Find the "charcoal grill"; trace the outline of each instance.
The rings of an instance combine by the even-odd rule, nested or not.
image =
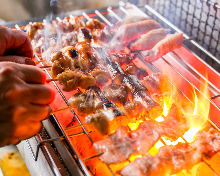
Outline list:
[[[166,1],[155,0],[157,1],[150,1],[146,4],[140,4],[136,5],[121,1],[118,6],[92,10],[88,11],[77,11],[58,16],[57,19],[58,20],[65,16],[83,16],[86,21],[92,18],[96,18],[110,26],[112,26],[117,22],[122,20],[129,10],[134,10],[138,13],[147,14],[161,23],[164,27],[169,28],[173,31],[184,33],[184,47],[176,50],[164,56],[157,61],[150,63],[145,62],[141,53],[138,54],[138,60],[136,64],[142,65],[149,73],[158,72],[164,67],[184,83],[183,87],[178,87],[179,92],[187,99],[191,101],[185,87],[193,86],[199,95],[201,93],[198,88],[199,83],[203,80],[208,82],[211,94],[210,122],[215,128],[219,129],[220,125],[219,117],[220,113],[219,90],[220,86],[219,73],[220,63],[219,59],[220,47],[220,32],[219,28],[220,22],[220,8],[218,4],[208,0],[194,1],[197,3],[193,3],[189,0],[184,0],[180,3],[174,0]],[[86,136],[88,144],[87,148],[91,146],[93,141],[90,131],[86,130],[79,118],[73,110],[68,108],[68,104],[66,96],[54,81],[50,83],[53,84],[59,93],[59,106],[52,104],[51,108],[55,110],[63,107],[67,107],[66,113],[51,115],[48,120],[43,121],[43,128],[41,132],[31,139],[24,141],[28,147],[35,161],[39,160],[40,156],[45,158],[50,167],[52,175],[96,175],[95,171],[88,168],[84,163],[97,157],[101,154],[92,152],[82,159],[79,152],[72,144],[72,136]],[[220,170],[211,162],[204,160],[204,163],[213,175],[220,175]],[[110,166],[106,165],[106,175],[116,175]],[[29,22],[17,22],[16,27],[25,25]],[[71,130],[71,126],[76,126],[81,125],[77,130]],[[167,145],[167,141],[161,138],[160,140],[163,145]],[[206,70],[210,80],[206,80],[206,73],[203,71]],[[52,78],[46,68],[45,70],[49,78]],[[213,24],[209,24],[210,18],[213,18]],[[186,12],[185,20],[180,21],[184,16]],[[172,11],[175,15],[173,16],[169,15]],[[207,14],[204,9],[209,9]],[[181,141],[186,141],[183,136]],[[12,28],[14,24],[8,24]],[[205,22],[203,16],[206,15]],[[38,19],[39,22],[44,19]],[[185,10],[186,6],[189,10]],[[211,26],[211,32],[209,29]]]

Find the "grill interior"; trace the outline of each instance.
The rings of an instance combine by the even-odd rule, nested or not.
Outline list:
[[[176,76],[176,79],[180,79],[182,83],[178,88],[180,94],[187,99],[192,102],[189,97],[190,93],[187,91],[189,87],[193,86],[198,94],[201,94],[198,87],[202,80],[206,80],[209,84],[209,89],[212,97],[216,97],[220,94],[219,89],[219,82],[216,83],[216,78],[219,77],[219,73],[214,69],[213,69],[196,54],[196,51],[189,50],[187,47],[193,46],[199,50],[204,50],[202,57],[203,56],[209,58],[216,63],[213,65],[218,65],[218,59],[198,45],[194,40],[190,40],[188,36],[185,33],[185,46],[175,50],[174,52],[169,53],[153,63],[148,63],[144,61],[143,56],[139,53],[135,63],[138,66],[146,69],[148,73],[160,72],[164,68]],[[92,145],[93,143],[101,138],[95,131],[88,131],[81,118],[76,115],[73,109],[69,109],[57,113],[50,118],[50,120],[55,127],[59,130],[58,137],[52,136],[50,134],[51,139],[42,142],[42,138],[38,136],[39,147],[48,142],[57,141],[61,140],[63,144],[68,150],[72,158],[71,162],[75,162],[79,167],[83,175],[118,175],[117,172],[122,165],[112,164],[114,165],[106,165],[97,158],[101,154],[97,154]],[[86,21],[92,18],[96,18],[110,26],[114,26],[117,21],[123,20],[124,16],[129,13],[130,10],[135,11],[138,13],[146,13],[159,22],[164,25],[164,27],[169,28],[173,31],[181,31],[175,26],[174,26],[165,19],[153,9],[147,5],[141,8],[141,10],[136,6],[131,4],[120,2],[119,7],[110,7],[100,10],[96,10],[92,13],[83,12],[82,15]],[[198,169],[199,175],[220,175],[220,169],[217,167],[220,162],[220,154],[216,154],[211,160],[205,160],[197,166],[201,169]],[[62,91],[59,85],[55,82],[51,82],[52,86],[55,86],[59,93],[51,107],[53,111],[64,108],[69,106],[67,100],[72,96],[73,92],[69,93]],[[218,118],[219,114],[219,103],[218,98],[209,99],[211,103],[210,112],[210,123],[217,128],[220,127],[220,122]],[[71,163],[65,165],[68,174],[72,174],[77,172],[70,166]],[[158,144],[163,145],[167,145],[170,143],[161,137]],[[187,175],[187,171],[182,171],[179,175]],[[206,74],[204,70],[208,71],[209,80],[206,79]],[[49,78],[52,78],[49,71],[45,69]],[[83,126],[79,128],[70,128],[73,126],[81,125]],[[181,136],[181,141],[186,142],[186,140]],[[124,165],[128,164],[131,161],[125,161]]]

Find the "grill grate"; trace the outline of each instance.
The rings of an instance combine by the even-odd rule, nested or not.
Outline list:
[[[74,112],[71,108],[71,110],[73,117],[72,122],[76,121],[81,125],[82,131],[83,134],[87,135],[87,136],[92,144],[94,142],[78,117]],[[172,65],[166,58],[167,57],[162,57],[162,60],[166,63],[171,66],[171,67],[176,73],[177,74],[188,83],[192,85],[193,87],[199,91],[194,84],[183,75],[175,69]],[[95,10],[96,16],[110,26],[114,25],[108,18],[103,15],[101,11]],[[153,72],[157,72],[160,70],[154,64],[145,62],[142,55],[140,53],[139,56],[142,62]],[[118,21],[122,20],[123,18],[114,12],[114,8],[109,7],[107,10],[109,12],[108,17],[111,18],[115,18],[117,22]],[[71,142],[69,138],[70,135],[66,135],[66,132],[71,124],[66,127],[68,128],[63,129],[63,133],[64,135],[58,138],[55,138],[56,141],[57,139],[63,140],[65,137],[66,141],[70,144],[71,147]],[[192,66],[191,70],[187,66],[188,71],[193,75],[198,78],[205,79],[206,81],[206,78],[195,70],[192,70],[193,68]],[[182,65],[182,60],[180,56],[179,57],[177,53],[173,52],[168,54],[169,56],[178,62]],[[212,91],[214,95],[214,96],[218,96],[220,92],[219,92],[218,88],[209,81],[207,80]],[[59,88],[56,83],[57,82],[53,82],[54,85],[62,97],[68,107],[68,102],[65,96]],[[126,14],[128,13],[126,8],[125,8],[123,3],[121,1],[119,8],[118,8],[122,13]],[[145,6],[145,11],[148,10],[148,14],[151,14],[150,13],[155,15],[155,13],[149,6]],[[204,160],[203,160],[206,164],[213,172],[216,175],[218,175],[212,167]],[[129,4],[125,4],[130,6],[128,7],[136,10],[140,11],[136,6]],[[215,108],[219,109],[213,100],[209,100]],[[88,20],[90,19],[89,15],[87,15],[84,11],[83,16]],[[160,140],[163,144],[163,145],[167,145],[167,143],[162,137]],[[98,156],[101,154],[97,154],[97,155],[84,159],[84,161]],[[54,140],[54,139],[49,139],[48,141],[42,140],[40,144]],[[165,22],[161,17],[160,15],[156,15],[156,19],[157,18]],[[80,157],[74,152],[75,153],[73,157],[75,158],[76,157],[80,161]],[[180,89],[179,91],[189,100],[187,96]],[[108,167],[113,176],[114,175],[113,171],[111,169],[109,165]],[[174,26],[173,30],[175,30],[179,32],[179,30]],[[49,76],[51,79],[51,77],[49,73],[45,68],[45,70]],[[167,27],[170,27],[169,23],[166,23]],[[216,63],[216,59],[214,56],[213,59]],[[182,140],[186,142],[186,141],[182,136]],[[80,164],[84,164],[83,162],[79,162]],[[187,39],[188,38],[185,34],[185,38]],[[70,148],[74,151],[73,147]],[[84,167],[80,166],[82,167],[80,168],[86,168]],[[83,173],[87,173],[89,172],[85,172]],[[210,122],[214,125],[211,121]]]

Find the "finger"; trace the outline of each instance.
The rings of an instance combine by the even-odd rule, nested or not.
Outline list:
[[[17,144],[18,142],[22,140],[27,139],[37,134],[40,130],[42,126],[41,122],[36,122],[38,123],[34,122],[30,123],[31,122],[27,122],[22,124],[21,124],[15,127],[17,128],[14,129],[14,133],[10,142],[13,144]]]
[[[0,62],[4,61],[13,62],[21,64],[34,65],[35,65],[35,62],[31,59],[27,57],[15,56],[0,56]]]
[[[33,52],[31,44],[29,39],[27,35],[22,31],[9,29],[2,26],[0,26],[0,42],[1,44],[0,55],[4,55],[5,52],[9,50],[13,50],[19,55],[29,57],[33,57]]]
[[[27,96],[29,100],[30,103],[34,104],[45,105],[49,104],[54,100],[55,92],[53,89],[46,85],[34,84],[29,84],[28,87],[29,92]]]
[[[26,82],[28,83],[43,84],[46,82],[46,74],[42,71],[41,70],[41,69],[35,66],[25,65],[20,65],[17,67],[20,67],[20,70],[22,74],[22,79]]]

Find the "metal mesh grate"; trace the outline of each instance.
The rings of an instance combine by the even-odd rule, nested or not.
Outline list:
[[[220,6],[217,1],[205,0],[174,0],[147,0],[147,4],[156,10],[162,15],[167,18],[170,22],[176,25],[194,40],[196,41],[211,53],[219,59],[220,59]],[[214,67],[218,67],[215,65],[219,63],[217,63],[210,59],[206,57],[200,52],[198,50],[197,54],[202,58],[209,64]]]

